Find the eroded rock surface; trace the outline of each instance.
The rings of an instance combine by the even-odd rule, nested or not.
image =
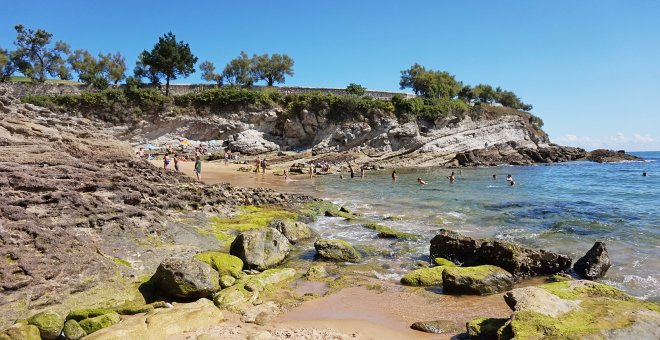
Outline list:
[[[241,232],[232,243],[230,253],[233,255],[242,259],[246,269],[250,269],[263,270],[268,269],[280,263],[284,260],[291,250],[291,246],[289,240],[276,229],[272,228],[259,228]]]
[[[593,246],[584,256],[577,260],[573,267],[574,271],[583,278],[590,279],[597,279],[603,277],[612,264],[611,264],[605,243],[598,241]]]

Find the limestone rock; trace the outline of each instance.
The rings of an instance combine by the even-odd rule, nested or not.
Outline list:
[[[243,261],[237,257],[226,253],[211,251],[196,254],[194,257],[199,260],[208,264],[218,272],[219,276],[229,275],[239,279],[243,274],[242,270],[243,268]]]
[[[529,311],[555,317],[568,312],[578,307],[580,301],[562,299],[542,288],[536,287],[525,287],[511,290],[504,295],[504,299],[507,304],[514,311]]]
[[[498,335],[498,331],[507,323],[509,319],[491,318],[479,318],[470,321],[466,324],[467,332],[471,340],[472,339],[499,339]]]
[[[594,280],[603,277],[607,271],[611,266],[611,262],[609,258],[605,243],[598,241],[593,246],[584,256],[577,260],[573,267],[574,271],[583,278]]]
[[[446,320],[436,320],[432,321],[428,321],[416,322],[411,325],[412,329],[424,332],[430,333],[443,334],[447,334],[460,333],[463,328],[458,324],[454,321]]]
[[[443,292],[447,294],[462,294],[485,295],[498,293],[510,289],[513,284],[513,278],[510,273],[498,267],[489,265],[472,267],[446,267],[442,274],[443,288]]]
[[[259,293],[267,287],[290,279],[294,277],[296,273],[295,269],[286,268],[282,269],[270,269],[255,275],[245,277],[239,280],[232,286],[222,290],[213,296],[213,301],[217,307],[228,309],[235,311],[242,311],[249,307],[250,304],[259,298]]]
[[[220,277],[220,285],[222,288],[226,288],[230,287],[235,284],[236,280],[237,279],[232,276],[228,275],[224,275]]]
[[[84,329],[80,326],[76,320],[71,319],[65,322],[63,332],[64,336],[66,340],[78,340],[83,338],[87,334]]]
[[[21,323],[16,323],[10,327],[0,332],[0,340],[41,340],[40,332],[38,327],[32,325]]]
[[[522,278],[539,275],[548,275],[563,272],[569,269],[572,261],[568,256],[540,250],[538,251],[526,248],[512,243],[501,241],[492,241],[482,242],[442,228],[440,233],[431,240],[430,252],[431,258],[441,257],[465,266],[484,265],[492,265],[500,267],[508,271],[516,278]]]
[[[413,270],[407,273],[402,277],[401,282],[402,284],[410,286],[436,286],[442,285],[442,274],[445,268],[446,267],[440,266],[429,268],[424,268]]]
[[[50,311],[45,311],[34,315],[28,320],[28,324],[36,326],[39,330],[41,338],[45,340],[53,340],[59,337],[64,325],[64,319],[58,314],[54,312]]]
[[[234,140],[229,143],[229,147],[233,150],[242,153],[242,154],[255,155],[279,150],[279,145],[265,139],[263,133],[255,130],[246,130],[232,136]]]
[[[86,334],[91,334],[99,330],[116,324],[120,322],[120,317],[118,313],[110,313],[86,319],[79,322],[79,326],[84,330]]]
[[[290,242],[284,235],[274,228],[259,228],[246,231],[240,233],[231,244],[230,253],[242,259],[246,269],[264,270],[277,265],[284,260],[291,250]]]
[[[300,241],[313,238],[315,235],[311,228],[306,224],[302,222],[294,221],[289,221],[277,220],[270,223],[269,227],[277,229],[280,232],[293,244],[295,244]]]
[[[347,242],[342,240],[333,240],[323,239],[315,242],[314,245],[318,257],[326,260],[350,262],[358,262],[361,258],[360,254],[356,251],[354,247]]]
[[[203,262],[193,258],[177,258],[171,257],[164,260],[159,266],[151,280],[159,290],[168,295],[183,298],[196,298],[209,296],[220,289],[218,272],[214,270],[211,266]]]
[[[586,157],[588,160],[600,163],[608,163],[626,161],[631,161],[640,160],[640,158],[634,155],[626,154],[624,150],[617,151],[602,149],[598,149],[592,151],[588,153]]]

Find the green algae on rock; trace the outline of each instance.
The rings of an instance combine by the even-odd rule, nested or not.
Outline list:
[[[470,321],[466,324],[467,332],[471,340],[472,339],[499,339],[498,332],[510,319],[503,318],[479,318]]]
[[[410,271],[404,275],[401,279],[401,283],[405,285],[412,286],[435,286],[442,285],[442,274],[446,267],[440,266],[436,267],[428,268],[423,268]]]
[[[118,313],[114,312],[86,319],[79,322],[80,327],[87,333],[85,334],[91,334],[99,330],[116,324],[120,322],[120,317]]]
[[[236,278],[230,275],[224,275],[220,277],[220,285],[223,289],[226,288],[233,286],[236,282]]]
[[[377,223],[366,223],[362,225],[365,226],[364,227],[378,232],[378,237],[383,238],[390,238],[410,240],[414,240],[419,238],[419,236],[414,234],[402,232],[387,226],[382,225]]]
[[[239,278],[245,274],[242,272],[243,266],[243,261],[238,257],[225,253],[213,251],[207,251],[195,255],[194,258],[206,263],[216,270],[220,276],[229,275],[235,278]]]
[[[24,323],[16,323],[10,327],[0,332],[0,340],[41,340],[40,332],[39,328],[33,325],[28,324]]]
[[[77,340],[81,339],[87,335],[84,329],[80,326],[76,320],[71,319],[65,322],[63,332],[65,339],[70,340]]]
[[[259,274],[246,276],[236,282],[233,286],[223,289],[214,295],[213,300],[216,306],[220,308],[225,308],[236,311],[244,309],[259,298],[261,292],[267,289],[271,286],[288,280],[292,278],[296,275],[296,270],[289,268],[281,269],[269,269]]]
[[[82,309],[74,310],[70,311],[65,320],[74,320],[78,322],[88,318],[90,318],[106,314],[114,313],[116,311],[112,309],[98,309],[91,308],[87,309]]]
[[[457,265],[453,262],[444,258],[440,257],[437,257],[433,259],[433,262],[438,266],[452,267],[456,267]]]
[[[493,294],[505,291],[509,289],[513,286],[513,278],[511,274],[503,269],[495,266],[487,265],[472,267],[446,267],[442,274],[443,287],[443,291],[448,294],[469,294],[484,295]]]
[[[210,230],[202,229],[198,232],[203,233],[210,233],[216,236],[219,241],[226,242],[231,242],[237,233],[244,231],[260,228],[265,228],[270,223],[275,220],[294,221],[298,218],[298,214],[283,209],[251,206],[245,206],[240,208],[240,212],[234,216],[226,218],[222,218],[215,216],[211,218]]]
[[[351,244],[343,240],[335,240],[323,239],[315,242],[314,245],[319,258],[328,260],[350,262],[356,262],[362,259],[360,255]]]
[[[312,265],[304,275],[305,278],[310,281],[319,281],[327,277],[328,275],[327,270],[326,272],[325,266],[319,265]]]
[[[36,326],[39,330],[41,338],[45,340],[53,340],[59,337],[64,325],[64,319],[58,314],[54,312],[50,311],[46,311],[36,314],[28,319],[28,324]]]
[[[180,258],[170,257],[161,262],[151,280],[156,287],[163,293],[174,297],[189,298],[199,298],[209,296],[220,289],[218,272],[216,271],[208,264],[193,258]]]

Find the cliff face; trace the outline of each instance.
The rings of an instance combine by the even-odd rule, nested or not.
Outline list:
[[[523,164],[570,160],[584,157],[584,150],[552,146],[547,135],[539,126],[537,118],[527,113],[500,107],[484,107],[472,108],[469,112],[442,116],[432,121],[400,118],[391,113],[373,112],[367,117],[361,115],[341,121],[330,119],[325,111],[314,112],[306,110],[297,115],[290,115],[280,109],[257,112],[241,111],[227,114],[187,115],[176,115],[143,121],[135,127],[127,127],[118,134],[120,138],[128,140],[135,145],[148,143],[160,145],[182,139],[201,140],[217,140],[222,146],[243,154],[253,155],[276,151],[299,150],[311,150],[315,156],[337,151],[348,151],[358,148],[373,161],[388,165],[405,166],[458,165],[495,165],[504,163]],[[542,150],[548,150],[553,156],[536,154]],[[486,160],[482,159],[480,150],[488,150]],[[461,156],[472,152],[468,162]]]

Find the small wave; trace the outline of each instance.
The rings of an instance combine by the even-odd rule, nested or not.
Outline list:
[[[465,217],[466,216],[462,213],[453,211],[451,212],[447,212],[443,214],[445,215],[456,218],[461,219]]]
[[[629,291],[631,289],[637,292],[645,292],[640,295],[636,296],[642,299],[657,298],[660,294],[660,281],[656,278],[651,276],[643,277],[635,275],[630,274],[628,275],[624,275],[623,281],[619,282],[608,280],[604,280],[604,282],[615,287],[620,289]]]

